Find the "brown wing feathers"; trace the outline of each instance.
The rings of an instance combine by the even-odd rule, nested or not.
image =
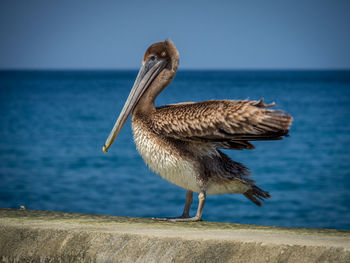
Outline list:
[[[245,100],[237,101],[222,100],[220,101],[207,101],[196,103],[172,105],[166,107],[158,108],[152,119],[154,131],[158,133],[163,133],[167,136],[182,140],[190,140],[212,142],[217,148],[238,149],[252,149],[255,147],[247,141],[264,140],[277,140],[288,134],[289,127],[292,121],[292,117],[281,111],[270,109],[275,104],[265,105],[262,100],[256,101],[249,101]]]

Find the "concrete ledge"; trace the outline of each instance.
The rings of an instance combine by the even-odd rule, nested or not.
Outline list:
[[[157,222],[150,219],[117,217],[109,216],[39,211],[0,209],[0,261],[5,262],[350,262],[350,231],[344,231],[321,229],[296,229],[208,222],[190,223],[179,223]]]

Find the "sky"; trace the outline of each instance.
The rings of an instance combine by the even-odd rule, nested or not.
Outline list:
[[[180,52],[180,69],[350,69],[350,0],[271,0],[207,1],[203,0],[169,1],[142,0],[138,1],[87,1],[62,0],[58,1],[36,0],[25,1],[11,0],[0,0],[0,69],[136,69],[140,66],[144,52],[152,43],[171,38]]]

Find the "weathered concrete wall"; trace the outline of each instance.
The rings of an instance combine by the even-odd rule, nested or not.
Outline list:
[[[295,229],[206,222],[192,223],[179,223],[157,222],[150,219],[132,218],[40,211],[0,209],[0,261],[5,262],[309,262],[350,262],[350,231],[325,230],[317,229]]]

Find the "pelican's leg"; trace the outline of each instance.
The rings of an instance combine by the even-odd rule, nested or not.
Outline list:
[[[186,194],[186,201],[184,209],[182,216],[174,218],[153,218],[153,219],[161,221],[181,222],[188,222],[201,221],[202,213],[206,198],[206,193],[203,191],[198,195],[199,203],[196,215],[195,217],[189,217],[189,213],[192,202],[193,192],[189,190],[188,190]]]
[[[184,210],[182,216],[179,218],[188,218],[190,217],[189,214],[192,203],[193,197],[193,192],[189,190],[186,193],[186,200]]]
[[[201,221],[202,214],[206,198],[206,194],[205,191],[201,191],[198,196],[199,202],[196,215],[195,217],[190,217],[186,218],[182,217],[176,218],[170,218],[166,221],[177,222],[188,222]],[[186,210],[186,205],[185,208]],[[187,202],[187,199],[186,200]]]
[[[193,192],[189,190],[187,190],[186,194],[186,198],[185,205],[183,213],[180,217],[162,218],[153,218],[153,219],[161,221],[168,221],[172,219],[184,218],[188,218],[190,217],[189,214],[192,202],[193,196]]]

